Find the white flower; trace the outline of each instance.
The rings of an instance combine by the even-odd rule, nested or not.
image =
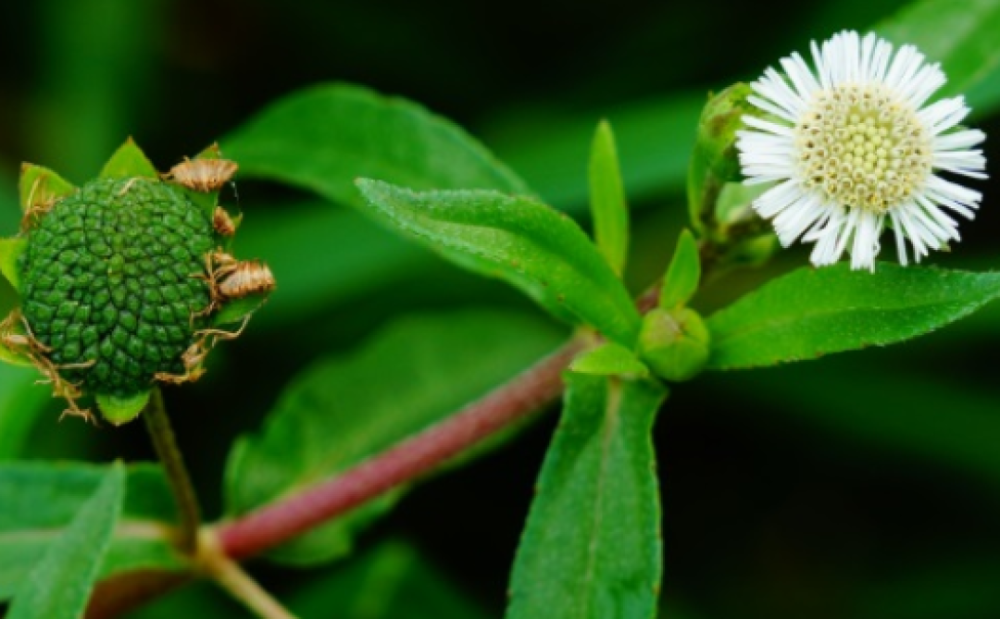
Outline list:
[[[743,116],[748,129],[738,132],[737,148],[746,183],[776,183],[755,201],[754,207],[762,218],[771,219],[781,243],[786,247],[797,239],[815,243],[810,259],[817,267],[837,262],[846,249],[850,252],[852,269],[874,268],[881,232],[888,218],[893,229],[900,263],[907,264],[906,240],[912,245],[915,261],[960,236],[951,212],[972,219],[982,194],[940,177],[938,171],[985,179],[982,150],[969,150],[986,139],[982,131],[954,128],[969,112],[961,95],[923,105],[947,80],[937,64],[927,64],[918,49],[907,44],[898,49],[871,33],[862,38],[855,32],[845,30],[821,45],[812,44],[813,70],[797,52],[781,60],[784,76],[771,67],[751,86],[755,94],[747,100],[763,114]]]

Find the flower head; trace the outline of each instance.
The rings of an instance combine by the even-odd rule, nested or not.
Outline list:
[[[771,220],[784,247],[798,239],[815,244],[810,260],[818,266],[836,263],[847,249],[853,269],[873,269],[882,230],[887,220],[894,231],[900,263],[907,264],[907,240],[912,247],[915,261],[959,237],[953,213],[972,219],[982,194],[938,175],[942,172],[985,179],[982,150],[970,150],[986,138],[980,130],[956,128],[969,112],[961,96],[925,103],[947,80],[937,64],[929,64],[916,48],[907,44],[897,49],[875,35],[844,31],[820,45],[812,44],[813,69],[797,52],[781,60],[784,75],[770,67],[752,86],[754,94],[747,99],[762,114],[743,116],[748,129],[738,132],[737,147],[746,183],[775,183],[753,203],[759,215]]]
[[[131,140],[117,151],[98,177],[77,189],[45,167],[24,165],[20,185],[24,216],[19,236],[0,240],[0,271],[18,293],[19,306],[0,322],[0,360],[36,367],[57,396],[67,400],[68,412],[91,420],[92,414],[83,402],[94,400],[106,419],[117,424],[133,419],[144,407],[157,383],[177,384],[196,380],[204,371],[203,362],[216,343],[239,334],[226,326],[246,320],[274,287],[270,271],[256,262],[239,262],[226,252],[238,224],[217,202],[219,188],[236,172],[235,163],[220,159],[215,147],[161,176]]]

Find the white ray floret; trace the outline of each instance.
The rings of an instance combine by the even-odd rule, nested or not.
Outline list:
[[[812,67],[796,52],[780,61],[783,74],[770,67],[752,86],[754,94],[747,99],[761,113],[743,117],[747,128],[737,133],[737,146],[742,171],[748,184],[773,183],[753,204],[760,216],[771,220],[780,241],[785,247],[798,240],[815,244],[810,260],[818,266],[833,264],[849,251],[852,268],[873,270],[880,247],[879,239],[887,221],[893,230],[900,263],[908,264],[908,243],[917,262],[930,252],[960,238],[952,213],[972,220],[982,194],[938,175],[943,173],[979,179],[986,178],[983,151],[974,148],[986,139],[982,131],[957,127],[970,111],[961,95],[924,105],[946,80],[938,64],[930,64],[915,47],[906,44],[897,49],[875,35],[844,31],[819,45],[811,44]]]

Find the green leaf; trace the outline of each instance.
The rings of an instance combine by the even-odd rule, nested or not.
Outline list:
[[[75,187],[52,170],[41,166],[26,163],[22,164],[18,187],[21,209],[26,212],[33,207],[50,205],[60,198],[70,195],[76,191]]]
[[[51,399],[50,389],[35,385],[40,376],[34,368],[17,367],[0,363],[0,404],[0,460],[6,460],[18,457],[22,452],[22,448],[32,426],[45,406]],[[4,358],[0,348],[0,361]]]
[[[144,177],[159,180],[160,176],[156,169],[143,152],[130,137],[112,156],[103,167],[100,174],[100,178],[121,178]]]
[[[700,255],[698,245],[690,231],[686,229],[680,234],[672,260],[665,275],[659,298],[659,307],[666,309],[675,309],[685,305],[698,290],[701,274]]]
[[[36,368],[36,364],[29,351],[22,341],[16,341],[28,337],[28,331],[19,311],[15,309],[0,322],[0,329],[6,332],[4,338],[0,338],[0,362],[27,368]],[[8,345],[5,341],[10,336],[16,336],[15,340]]]
[[[502,278],[527,294],[554,315],[571,323],[592,325],[608,337],[629,347],[635,344],[641,319],[626,289],[578,226],[566,216],[528,197],[508,196],[489,191],[436,191],[419,193],[377,181],[362,179],[357,183],[375,215],[393,227],[415,236],[461,266],[483,275]]]
[[[103,417],[112,424],[118,426],[133,420],[141,413],[150,399],[151,391],[147,391],[124,397],[111,394],[96,394],[95,399]]]
[[[946,97],[964,93],[988,78],[994,80],[1000,77],[1000,46],[996,34],[1000,29],[1000,3],[996,0],[925,0],[912,3],[891,18],[876,27],[876,32],[897,44],[913,44],[931,60],[940,62],[948,81],[934,97]]]
[[[556,346],[559,336],[545,325],[517,315],[483,311],[406,319],[386,329],[353,356],[323,360],[293,381],[270,414],[261,434],[241,437],[230,455],[226,472],[226,500],[229,514],[239,515],[331,477],[439,421],[507,379]],[[374,517],[386,511],[400,495],[396,492],[353,511],[281,549],[273,557],[289,563],[308,564],[334,559],[349,551],[353,534]]]
[[[29,240],[25,237],[14,237],[12,238],[0,238],[0,275],[6,278],[17,293],[22,293],[21,284],[21,280],[17,265],[18,257],[26,251]]]
[[[852,272],[846,263],[819,269],[803,268],[772,281],[709,317],[707,322],[712,338],[712,353],[708,369],[737,369],[815,358],[824,354],[898,342],[926,333],[965,316],[1000,294],[1000,273],[980,273],[902,266],[880,263],[875,273]]]
[[[343,84],[326,84],[301,91],[277,102],[221,142],[225,153],[240,163],[241,177],[269,179],[311,190],[332,201],[354,205],[362,204],[353,183],[357,177],[374,178],[417,189],[493,189],[513,193],[528,193],[525,184],[459,127],[415,104],[402,99],[386,97],[364,88]]]
[[[107,467],[76,463],[10,462],[0,464],[0,552],[0,601],[11,598],[45,551],[66,529],[107,474]],[[149,465],[129,466],[126,500],[119,526],[112,539],[110,551],[101,564],[100,577],[137,569],[184,570],[186,563],[172,550],[173,528],[169,523],[176,522],[176,507],[160,467]]]
[[[507,619],[601,619],[609,617],[654,618],[662,570],[659,496],[650,434],[656,413],[667,392],[653,381],[627,381],[567,372],[566,408],[543,464],[529,518],[521,540],[513,570]]]
[[[598,125],[591,148],[589,171],[591,213],[594,220],[595,237],[597,245],[614,272],[621,277],[627,258],[629,235],[629,218],[614,138],[610,124],[604,119]]]
[[[106,474],[95,492],[82,506],[63,533],[46,549],[40,560],[29,572],[15,595],[8,614],[8,619],[74,619],[82,617],[102,559],[108,549],[112,533],[121,511],[124,489],[124,467],[117,461]],[[43,504],[35,509],[44,509]]]
[[[222,326],[234,324],[242,321],[251,315],[265,303],[271,293],[262,293],[260,294],[252,294],[245,297],[234,299],[226,303],[212,318],[212,322],[213,326]]]
[[[594,374],[608,376],[629,376],[646,377],[649,373],[648,369],[632,350],[613,342],[608,342],[598,347],[588,351],[573,360],[569,369],[574,372],[585,374]]]

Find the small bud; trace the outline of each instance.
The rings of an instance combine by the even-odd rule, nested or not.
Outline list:
[[[689,380],[701,372],[708,360],[710,335],[701,317],[693,310],[686,308],[671,310],[656,308],[648,313],[644,318],[639,341],[640,356],[657,375],[669,381],[678,382]]]
[[[742,117],[753,110],[746,99],[752,92],[749,85],[737,82],[710,99],[702,112],[689,171],[688,194],[691,222],[699,232],[711,232],[715,225],[715,208],[719,194],[726,183],[740,181],[741,174],[736,145],[736,132],[743,126]]]

